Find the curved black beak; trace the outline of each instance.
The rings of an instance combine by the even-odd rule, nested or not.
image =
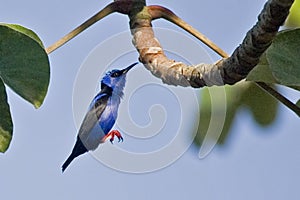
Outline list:
[[[122,70],[121,69],[123,75],[124,74],[125,74],[132,68],[139,63],[137,62],[135,63],[134,63]]]

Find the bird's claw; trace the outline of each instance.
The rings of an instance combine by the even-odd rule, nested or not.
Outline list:
[[[113,130],[109,132],[103,139],[103,141],[106,141],[108,138],[113,145],[113,143],[115,135],[118,139],[118,142],[121,142],[119,141],[123,142],[123,137],[122,137],[120,132],[117,130]]]

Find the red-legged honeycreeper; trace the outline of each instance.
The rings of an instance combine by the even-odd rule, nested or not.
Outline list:
[[[119,141],[124,141],[119,131],[115,130],[110,131],[115,123],[118,113],[118,109],[121,99],[123,95],[123,90],[125,85],[126,79],[126,75],[129,70],[138,63],[134,63],[124,69],[120,70],[115,69],[111,71],[107,72],[101,81],[101,90],[95,97],[92,101],[82,123],[78,133],[76,142],[71,154],[62,166],[62,172],[66,171],[65,170],[73,160],[75,158],[82,154],[87,152],[91,150],[95,150],[99,145],[99,144],[109,140],[113,142],[115,135]]]

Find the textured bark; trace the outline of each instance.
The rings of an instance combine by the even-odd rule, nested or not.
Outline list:
[[[233,84],[242,79],[246,77],[251,70],[258,64],[260,56],[263,54],[266,49],[270,46],[273,39],[278,31],[279,27],[283,24],[289,14],[289,10],[294,0],[271,0],[265,4],[264,8],[261,13],[258,17],[258,21],[254,27],[250,30],[248,32],[245,38],[240,46],[236,48],[233,54],[228,58],[217,64],[222,71],[222,76],[224,80],[224,83]]]
[[[140,60],[148,70],[150,70],[156,77],[161,78],[163,82],[171,85],[190,86],[198,88],[200,87],[216,85],[233,84],[245,78],[250,71],[257,65],[260,57],[263,53],[270,45],[277,32],[289,14],[289,10],[294,0],[268,0],[258,18],[258,21],[254,27],[250,29],[242,43],[229,58],[223,59],[214,64],[200,64],[193,66],[188,66],[183,63],[168,59],[164,53],[163,48],[155,37],[152,28],[151,21],[158,17],[153,15],[153,10],[149,10],[149,7],[139,7],[133,11],[131,10],[129,14],[130,20],[130,26],[133,37],[133,42],[140,55]],[[138,4],[141,6],[144,4]]]
[[[133,43],[138,51],[140,55],[139,59],[144,65],[147,69],[151,71],[154,76],[161,78],[163,82],[172,85],[199,87],[199,82],[201,86],[223,85],[222,77],[219,70],[216,65],[210,64],[199,64],[195,66],[188,66],[181,62],[177,62],[166,57],[164,51],[159,42],[158,39],[156,39],[151,25],[152,17],[150,12],[148,12],[148,7],[144,7],[138,14],[140,16],[132,16],[130,23],[131,30],[133,37]]]

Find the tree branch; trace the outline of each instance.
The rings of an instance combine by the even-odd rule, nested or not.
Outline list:
[[[168,9],[161,6],[149,6],[140,12],[149,13],[150,17],[139,19],[135,18],[135,16],[131,16],[131,25],[133,38],[133,42],[140,54],[140,59],[144,64],[146,68],[150,70],[152,74],[162,79],[164,83],[183,86],[201,87],[205,86],[229,84],[233,84],[245,78],[252,69],[258,64],[260,56],[269,47],[279,28],[282,25],[289,13],[293,0],[271,0],[265,4],[264,8],[258,18],[258,22],[247,34],[242,44],[236,49],[231,57],[201,33],[185,22]],[[162,48],[154,35],[151,25],[151,21],[159,18],[163,18],[179,26],[194,36],[208,46],[217,53],[224,58],[215,64],[201,64],[194,66],[186,66],[185,64],[168,59],[165,55]],[[279,93],[268,85],[259,81],[255,83],[269,94],[281,102],[293,111],[300,117],[300,108]],[[142,15],[147,16],[147,14]]]
[[[73,38],[93,24],[111,13],[118,12],[130,16],[130,26],[132,30],[133,42],[135,46],[140,54],[140,61],[144,63],[145,67],[151,71],[156,76],[162,79],[164,83],[175,85],[185,86],[200,87],[214,85],[234,84],[244,78],[257,64],[260,56],[270,45],[280,26],[286,18],[294,0],[269,0],[266,4],[260,15],[257,23],[247,34],[243,42],[234,52],[230,57],[219,61],[215,64],[201,64],[194,66],[188,66],[183,63],[168,59],[164,54],[163,49],[158,41],[155,37],[151,25],[151,21],[159,17],[162,17],[178,25],[188,31],[194,33],[194,36],[198,38],[223,57],[227,57],[227,54],[211,42],[203,35],[176,16],[171,11],[161,7],[155,6],[146,7],[145,0],[116,0],[103,9],[74,30],[46,49],[47,53],[49,54]]]
[[[269,47],[279,28],[282,25],[289,13],[293,0],[270,0],[265,4],[264,8],[258,17],[258,21],[254,27],[250,29],[242,43],[234,52],[230,57],[221,49],[198,31],[178,17],[170,10],[161,6],[146,6],[146,0],[114,0],[114,2],[108,5],[99,12],[51,46],[46,49],[47,53],[49,54],[82,32],[90,26],[113,12],[117,12],[128,15],[130,19],[130,25],[134,44],[140,54],[140,60],[145,66],[149,70],[156,76],[162,79],[164,83],[174,85],[198,87],[229,84],[233,84],[245,78],[250,71],[256,66],[262,53]],[[195,66],[187,66],[183,63],[168,59],[165,55],[163,49],[158,41],[155,37],[152,28],[151,21],[159,18],[163,18],[179,26],[193,35],[208,46],[225,59],[219,61],[215,64],[199,64]],[[295,112],[300,117],[300,109],[294,104],[280,94],[269,86],[263,83],[257,83],[260,87],[264,89],[271,95],[280,101]]]
[[[218,66],[221,70],[224,83],[233,84],[246,77],[251,70],[258,64],[260,57],[266,49],[270,46],[272,41],[277,33],[279,28],[284,22],[289,14],[289,10],[294,1],[295,0],[269,0],[265,5],[262,11],[258,17],[258,21],[254,27],[249,30],[245,38],[240,46],[236,48],[234,52],[228,59],[224,59],[223,61],[218,63]]]
[[[159,16],[166,17],[170,12],[164,14],[154,6],[150,7],[145,7],[134,15],[130,15],[130,25],[133,37],[133,42],[140,55],[140,60],[148,70],[152,71],[152,74],[161,79],[165,83],[173,85],[199,87],[215,85],[233,84],[245,78],[250,71],[256,66],[262,53],[269,47],[279,28],[282,25],[289,13],[289,10],[294,0],[270,0],[265,4],[264,8],[258,18],[258,22],[247,34],[243,42],[234,52],[230,57],[219,61],[215,64],[201,64],[194,66],[188,66],[183,63],[168,59],[164,53],[163,49],[158,41],[155,37],[152,28],[151,21]],[[225,56],[223,52],[219,54]]]
[[[148,6],[150,12],[153,19],[163,18],[175,24],[194,36],[216,52],[218,54],[224,58],[228,58],[229,56],[228,54],[221,49],[206,37],[187,23],[185,22],[170,10],[161,6]],[[300,117],[300,108],[286,98],[270,86],[265,83],[261,82],[255,82],[260,88],[264,90],[270,95],[279,101],[292,110]]]

